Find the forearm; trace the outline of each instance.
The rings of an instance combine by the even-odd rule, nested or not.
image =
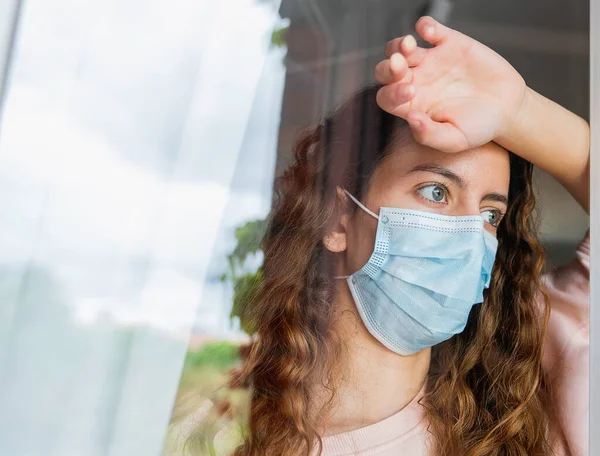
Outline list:
[[[521,110],[507,125],[507,127],[494,141],[550,174],[561,183],[582,206],[589,213],[589,162],[590,158],[589,125],[585,120],[532,90],[528,88]]]

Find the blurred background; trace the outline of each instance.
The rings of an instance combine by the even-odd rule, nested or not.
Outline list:
[[[488,45],[508,60],[523,76],[530,87],[589,120],[589,5],[588,1],[362,0],[60,0],[5,0],[0,3],[0,365],[0,454],[16,456],[160,455],[169,452],[171,427],[200,405],[224,379],[224,372],[238,364],[237,344],[246,341],[253,328],[243,317],[245,297],[255,284],[262,259],[260,240],[271,201],[273,178],[287,165],[295,136],[362,85],[373,81],[373,71],[388,40],[412,32],[416,19],[426,13]],[[590,220],[555,180],[541,172],[536,175],[543,237],[551,268],[570,259]]]

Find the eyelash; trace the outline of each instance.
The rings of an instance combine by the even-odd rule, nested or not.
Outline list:
[[[505,212],[495,208],[488,208],[490,209],[485,209],[482,211],[486,211],[495,212],[498,216],[498,222],[494,225],[490,223],[490,225],[496,228],[497,228],[504,218]]]
[[[450,197],[450,192],[447,186],[440,182],[430,182],[422,185],[418,188],[416,192],[419,197],[429,203],[440,205],[447,205],[449,202],[437,202],[424,197],[418,192],[427,187],[434,186],[438,186],[444,190],[447,199]],[[502,221],[504,217],[505,212],[495,208],[491,208],[489,209],[484,209],[484,211],[492,211],[497,213],[499,219],[497,225],[490,225],[496,228]]]
[[[433,186],[437,186],[441,187],[444,191],[447,199],[448,198],[450,197],[450,192],[447,186],[444,184],[440,182],[430,182],[425,184],[424,184],[419,187],[416,192],[419,197],[428,202],[431,203],[439,205],[446,205],[449,203],[447,202],[439,202],[433,201],[427,198],[426,198],[419,193],[419,191],[427,187]]]

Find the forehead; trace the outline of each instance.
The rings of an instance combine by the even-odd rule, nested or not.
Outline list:
[[[446,168],[461,177],[467,188],[472,191],[508,193],[510,174],[509,154],[504,148],[492,142],[486,144],[482,146],[457,153],[447,153],[413,142],[393,150],[376,168],[371,178],[370,187],[373,190],[384,185],[389,190],[390,186],[400,183],[402,178],[415,168],[424,165],[435,165]]]

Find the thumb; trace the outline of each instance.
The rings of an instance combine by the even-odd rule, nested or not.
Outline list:
[[[466,137],[458,128],[449,122],[437,122],[431,119],[426,113],[418,111],[411,111],[406,115],[406,119],[410,126],[413,134],[417,142],[424,145],[444,152],[451,153],[457,152],[470,148]]]

